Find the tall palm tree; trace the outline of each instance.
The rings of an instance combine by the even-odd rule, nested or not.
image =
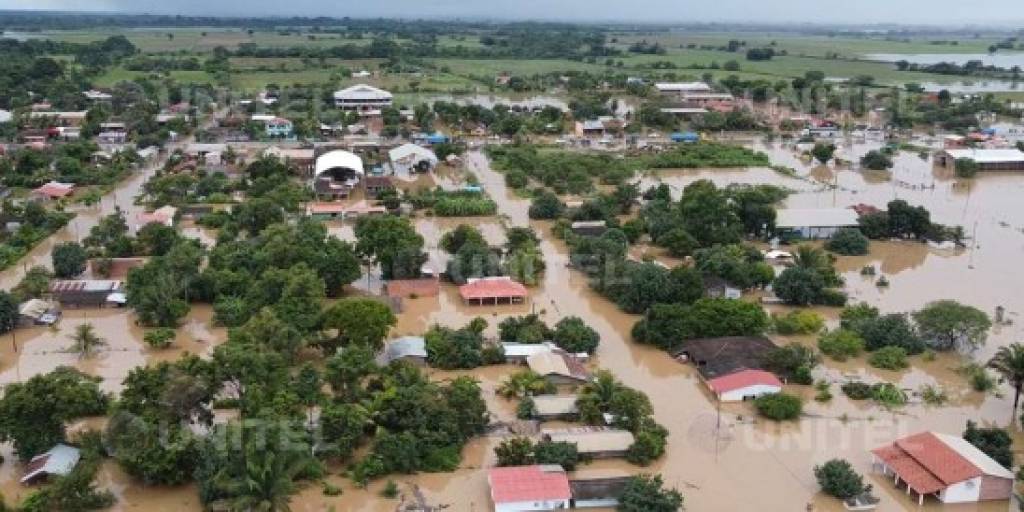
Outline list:
[[[996,353],[989,361],[987,366],[995,371],[1004,379],[1012,385],[1015,391],[1014,404],[1014,411],[1016,412],[1024,383],[1024,344],[1014,342],[1008,346],[1000,347]]]
[[[228,500],[228,509],[233,512],[290,512],[291,495],[294,490],[294,479],[308,464],[308,458],[294,450],[279,449],[249,450],[244,462],[244,473],[222,480],[221,487],[231,496]]]
[[[96,334],[92,323],[85,323],[77,326],[74,333],[71,337],[73,344],[69,350],[78,353],[80,358],[89,358],[101,347],[108,345],[107,341]]]

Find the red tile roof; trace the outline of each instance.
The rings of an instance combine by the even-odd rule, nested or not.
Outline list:
[[[51,181],[34,190],[34,192],[53,198],[60,198],[68,196],[72,193],[74,188],[73,185],[60,183]]]
[[[983,475],[984,471],[975,465],[931,432],[923,432],[896,441],[892,444],[871,451],[915,491],[922,494],[934,493],[953,484]]]
[[[756,385],[776,386],[781,388],[782,383],[776,376],[769,372],[761,370],[750,369],[746,369],[709,380],[707,385],[716,393],[724,393]]]
[[[895,441],[895,445],[907,453],[941,480],[947,484],[951,484],[982,475],[983,471],[930,432],[924,432]]]
[[[493,298],[526,297],[528,294],[526,287],[508,277],[491,277],[478,279],[467,283],[459,287],[459,293],[464,300],[475,300]]]
[[[567,476],[560,467],[534,465],[530,466],[494,468],[489,471],[488,479],[491,490],[491,496],[494,504],[532,501],[565,500],[572,498]]]

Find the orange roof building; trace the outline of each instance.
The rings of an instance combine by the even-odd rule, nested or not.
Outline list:
[[[872,450],[875,468],[880,468],[884,475],[893,474],[895,485],[905,484],[908,492],[912,491],[918,494],[919,504],[923,504],[925,496],[932,495],[943,503],[966,503],[990,500],[1005,500],[1010,498],[1013,489],[1014,475],[1007,469],[961,437],[931,432],[922,432],[896,441],[889,445]]]
[[[493,304],[516,304],[525,302],[528,292],[525,286],[506,276],[499,277],[488,277],[470,280],[459,288],[460,295],[465,302],[476,305]]]

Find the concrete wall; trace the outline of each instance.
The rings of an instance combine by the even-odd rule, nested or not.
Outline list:
[[[986,475],[982,476],[981,488],[979,498],[981,500],[1002,500],[1009,499],[1012,494],[1014,483],[1012,479],[1002,478]]]
[[[755,398],[765,394],[777,393],[781,391],[781,387],[770,385],[761,385],[759,384],[742,388],[725,393],[723,393],[719,396],[719,400],[726,402],[734,402],[741,401],[746,397],[751,397]]]
[[[563,500],[555,500],[531,502],[516,502],[495,504],[495,512],[520,512],[543,511],[562,510],[570,508],[570,499]]]
[[[976,477],[950,486],[940,491],[939,499],[944,503],[961,503],[976,502],[980,499],[981,483],[981,477]]]

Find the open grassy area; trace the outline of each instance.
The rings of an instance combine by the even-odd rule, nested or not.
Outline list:
[[[244,43],[251,43],[266,47],[283,47],[300,46],[327,47],[345,44],[369,44],[372,39],[346,39],[334,34],[292,33],[285,34],[269,31],[256,31],[250,34],[245,30],[236,28],[187,27],[189,28],[104,29],[55,31],[44,31],[33,35],[37,37],[76,43],[85,43],[101,40],[112,35],[124,35],[144,53],[191,52],[210,52],[217,47],[235,48]]]

